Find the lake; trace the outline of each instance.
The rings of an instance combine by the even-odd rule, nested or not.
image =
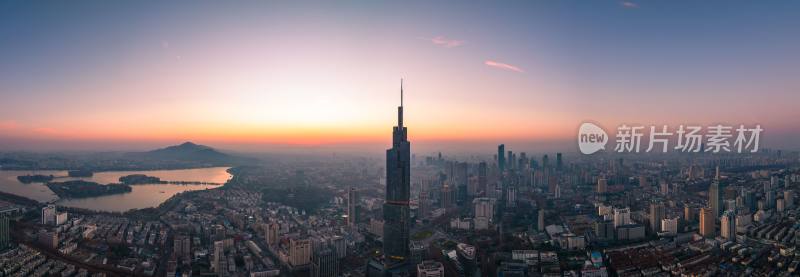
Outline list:
[[[132,185],[132,191],[128,193],[87,198],[73,199],[61,199],[42,183],[35,183],[25,184],[18,181],[16,176],[32,174],[51,175],[56,176],[53,182],[61,182],[71,180],[82,180],[96,182],[102,184],[119,183],[119,177],[134,174],[141,174],[158,177],[163,181],[207,182],[223,184],[232,177],[227,171],[228,167],[173,170],[123,171],[96,172],[92,177],[81,178],[73,177],[67,177],[67,171],[19,171],[15,170],[7,171],[0,171],[0,191],[21,196],[42,202],[54,202],[58,205],[72,207],[103,211],[121,212],[136,208],[137,209],[157,206],[174,195],[181,192],[213,188],[219,187],[219,185],[188,185],[166,184],[154,184]]]

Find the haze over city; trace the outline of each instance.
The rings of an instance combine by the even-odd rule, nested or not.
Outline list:
[[[503,142],[530,150],[574,151],[575,130],[584,121],[598,122],[610,131],[621,123],[659,124],[761,124],[765,130],[762,146],[798,150],[800,140],[798,78],[798,4],[793,2],[739,3],[735,9],[720,1],[690,2],[657,2],[577,1],[481,3],[439,2],[247,2],[225,3],[199,1],[192,3],[149,1],[121,2],[90,1],[55,3],[4,1],[0,7],[0,150],[142,150],[189,140],[237,151],[311,150],[381,151],[388,142],[386,123],[393,119],[400,76],[406,78],[407,120],[418,153],[445,150],[469,151]]]

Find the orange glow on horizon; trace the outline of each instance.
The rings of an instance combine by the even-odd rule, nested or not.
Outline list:
[[[45,127],[27,128],[16,125],[12,128],[7,128],[6,132],[10,137],[27,138],[32,137],[51,140],[63,140],[152,141],[181,141],[185,140],[216,141],[230,143],[257,144],[318,145],[352,143],[389,143],[392,126],[397,123],[389,120],[385,125],[367,124],[360,126],[341,124],[329,124],[325,126],[315,126],[305,125],[291,126],[287,124],[279,125],[232,123],[166,123],[131,126],[124,124],[113,125],[85,123],[82,129],[66,127]],[[447,124],[410,122],[406,121],[411,141],[454,141],[555,140],[570,139],[573,132],[572,128],[559,128],[555,125],[541,126],[519,122],[511,123],[507,129],[478,122],[474,124]]]

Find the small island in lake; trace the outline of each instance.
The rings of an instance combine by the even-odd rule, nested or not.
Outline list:
[[[103,185],[93,182],[78,180],[73,181],[59,182],[51,182],[47,184],[48,188],[61,198],[81,198],[102,196],[116,194],[131,192],[132,190],[130,186],[123,184],[113,184]]]
[[[93,176],[93,172],[88,170],[70,170],[72,171],[68,171],[69,178],[70,177],[91,177]]]
[[[22,176],[18,176],[17,179],[21,182],[25,184],[33,183],[35,182],[40,183],[44,183],[52,181],[55,177],[52,175],[26,175]]]
[[[197,181],[169,181],[161,180],[159,177],[149,176],[142,174],[133,174],[131,175],[123,176],[119,178],[120,183],[127,185],[132,185],[155,184],[163,184],[186,185],[222,185],[218,183]]]
[[[163,181],[158,177],[149,176],[142,174],[132,174],[134,175],[129,175],[118,178],[120,182],[127,185],[146,184],[160,184],[167,183]]]

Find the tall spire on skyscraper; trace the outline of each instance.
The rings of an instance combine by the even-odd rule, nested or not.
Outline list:
[[[402,129],[403,125],[403,80],[401,77],[401,100],[400,105],[398,108],[398,127]]]

